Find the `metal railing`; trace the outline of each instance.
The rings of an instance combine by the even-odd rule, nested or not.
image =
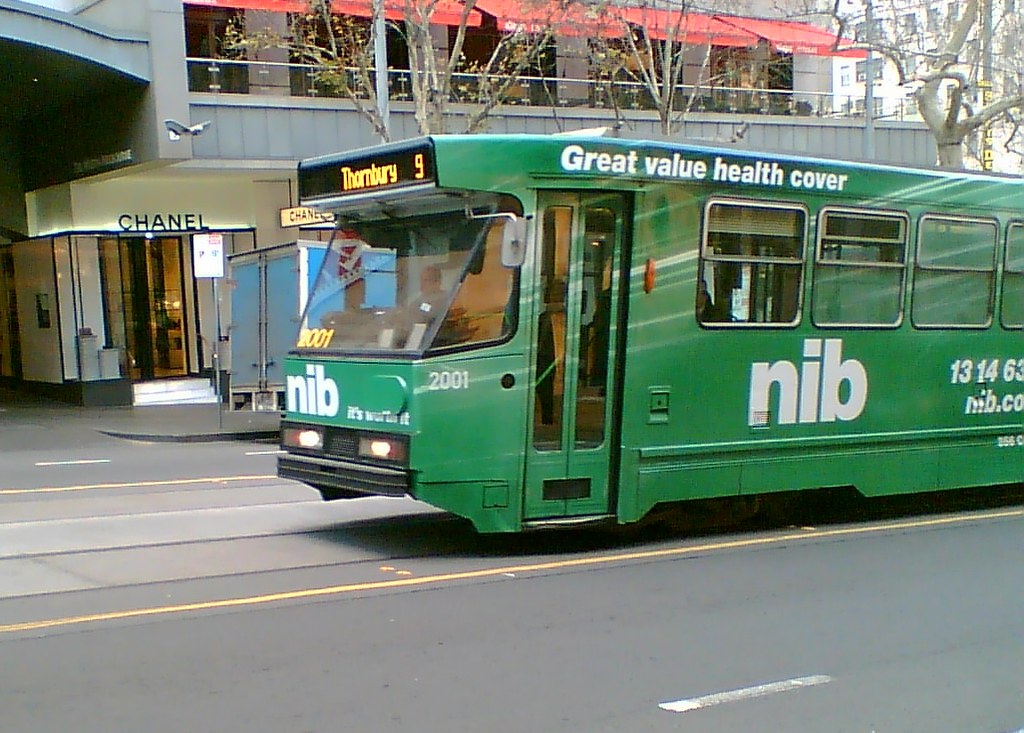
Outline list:
[[[278,62],[199,58],[187,58],[189,92],[335,98],[345,98],[337,86],[323,81],[316,66]],[[846,118],[863,116],[863,97],[819,92],[715,86],[680,85],[673,107],[675,111],[713,112],[767,115],[789,115]],[[521,76],[506,94],[502,104],[547,107],[640,110],[656,110],[652,95],[644,84],[628,80],[558,78]],[[900,120],[918,117],[913,100],[876,97],[876,119]],[[478,101],[479,77],[474,74],[455,74],[452,82],[451,103]],[[394,101],[411,101],[410,71],[389,69],[389,93]],[[355,73],[352,69],[349,82],[355,88]],[[495,77],[492,86],[501,80]]]

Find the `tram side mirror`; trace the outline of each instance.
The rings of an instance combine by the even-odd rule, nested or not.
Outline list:
[[[501,262],[504,267],[511,268],[521,267],[525,259],[527,228],[527,219],[512,215],[505,223],[502,235],[501,254]]]

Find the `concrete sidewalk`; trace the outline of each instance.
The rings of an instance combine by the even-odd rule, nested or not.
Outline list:
[[[215,404],[196,404],[136,407],[81,407],[0,391],[0,449],[12,447],[34,435],[37,443],[40,436],[52,434],[48,442],[59,444],[75,433],[89,434],[150,441],[187,442],[229,440],[277,440],[280,418],[280,412],[230,411]]]

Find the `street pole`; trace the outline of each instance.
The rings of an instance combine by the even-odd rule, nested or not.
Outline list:
[[[992,36],[992,11],[991,0],[981,0],[979,8],[981,27],[982,53],[981,78],[978,85],[980,94],[979,104],[983,108],[992,103],[993,63]],[[994,167],[993,138],[993,132],[991,123],[986,123],[981,131],[980,156],[983,170],[992,171]]]
[[[390,136],[390,111],[386,24],[384,8],[384,0],[373,0],[373,26],[375,38],[374,49],[374,57],[376,77],[376,93],[378,106],[383,128],[382,141],[386,142]]]
[[[219,290],[218,285],[219,277],[213,277],[213,292],[214,306],[216,315],[215,319],[216,323],[215,327],[216,343],[213,356],[215,371],[215,392],[218,409],[218,428],[223,430],[223,413],[221,389],[221,369],[220,360],[221,338],[222,331],[220,305]]]
[[[865,125],[863,143],[863,156],[865,160],[873,160],[875,156],[874,125],[874,67],[872,46],[874,42],[874,21],[872,0],[866,0],[865,14],[866,40],[868,47],[867,56],[865,62],[865,88],[864,103]]]
[[[212,364],[214,368],[214,383],[217,405],[219,429],[223,429],[223,414],[221,382],[221,361],[220,357],[222,330],[218,280],[224,276],[224,242],[222,233],[203,232],[192,236],[193,263],[193,273],[196,278],[212,278],[213,305],[215,313],[215,341],[212,353]]]

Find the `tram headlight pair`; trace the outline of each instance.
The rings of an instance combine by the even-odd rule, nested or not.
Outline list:
[[[405,435],[374,432],[366,432],[345,428],[294,423],[281,425],[281,446],[285,449],[308,454],[315,454],[323,458],[349,461],[361,459],[369,463],[399,467],[407,466],[409,451],[409,437]]]
[[[286,447],[308,450],[322,450],[324,446],[324,432],[322,428],[312,427],[286,427],[282,429],[282,444]]]

